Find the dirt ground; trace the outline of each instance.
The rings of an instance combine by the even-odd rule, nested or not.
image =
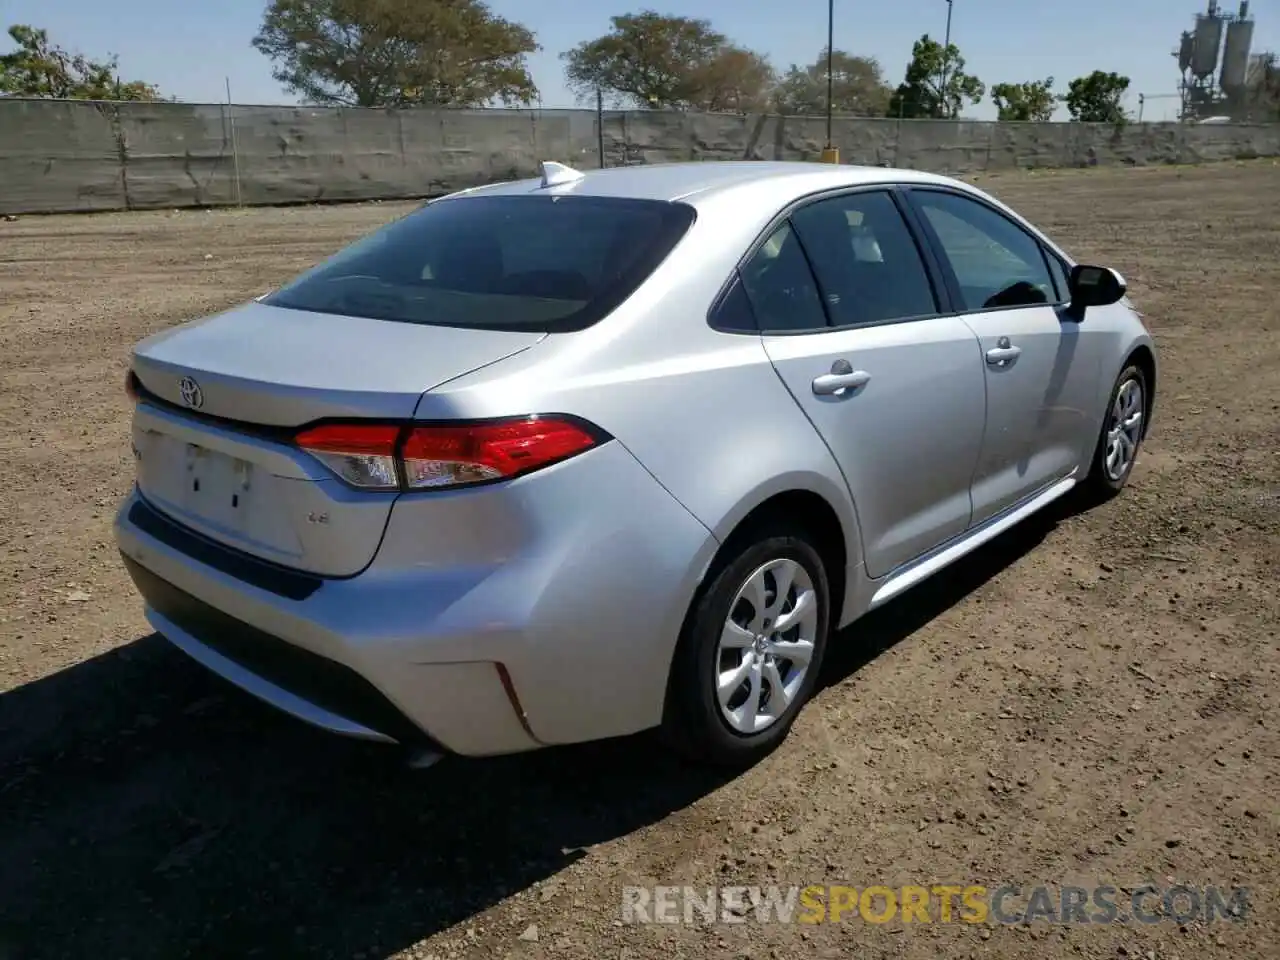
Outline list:
[[[25,218],[0,229],[0,957],[393,957],[639,958],[1270,957],[1280,956],[1280,590],[1280,165],[1267,161],[1207,167],[1073,171],[982,178],[980,182],[1048,228],[1078,257],[1118,267],[1155,334],[1163,367],[1154,430],[1125,495],[1084,515],[1061,511],[1017,531],[841,635],[825,669],[825,684],[780,752],[733,780],[695,772],[663,759],[647,737],[490,761],[448,761],[426,772],[405,772],[383,751],[318,734],[221,685],[149,633],[111,540],[110,519],[131,478],[123,379],[130,345],[143,335],[258,294],[407,207],[403,205]],[[808,884],[1108,885],[1130,891],[1146,882],[1249,887],[1250,908],[1239,922],[1069,925],[864,922],[851,912],[841,924],[622,924],[623,885]]]

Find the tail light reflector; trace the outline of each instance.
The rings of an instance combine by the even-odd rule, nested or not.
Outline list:
[[[608,436],[593,426],[569,417],[532,416],[512,420],[450,423],[445,425],[325,424],[306,430],[296,436],[295,442],[351,486],[369,490],[423,490],[455,487],[511,479],[576,455],[608,440]]]
[[[366,424],[330,424],[318,426],[303,432],[294,439],[297,445],[317,459],[341,479],[353,486],[370,490],[399,490],[399,476],[396,459],[396,451],[402,428],[396,425]]]

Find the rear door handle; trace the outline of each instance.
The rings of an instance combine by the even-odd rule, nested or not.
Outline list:
[[[831,373],[818,376],[812,382],[812,390],[815,395],[833,395],[845,390],[855,390],[864,386],[870,381],[871,376],[867,371],[858,370],[845,373]]]
[[[1003,366],[1015,360],[1021,353],[1021,348],[1016,346],[1003,346],[988,350],[985,355],[988,364],[994,366]]]

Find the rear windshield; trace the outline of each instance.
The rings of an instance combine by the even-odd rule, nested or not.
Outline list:
[[[279,307],[414,323],[501,330],[562,332],[586,328],[612,311],[654,271],[695,220],[692,206],[663,201],[595,197],[503,195],[463,197],[435,202],[367,236],[264,299],[265,303]]]

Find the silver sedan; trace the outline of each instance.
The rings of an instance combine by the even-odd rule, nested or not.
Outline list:
[[[443,756],[500,754],[661,728],[673,746],[711,763],[749,763],[780,743],[812,690],[831,635],[1066,494],[1105,499],[1124,487],[1149,424],[1157,380],[1156,351],[1115,270],[1077,262],[1015,211],[970,185],[923,172],[802,163],[722,162],[583,171],[547,162],[539,179],[480,187],[427,203],[259,300],[169,330],[136,345],[129,376],[137,482],[117,515],[117,541],[155,630],[212,671],[294,716],[335,733],[405,745],[421,763]]]

